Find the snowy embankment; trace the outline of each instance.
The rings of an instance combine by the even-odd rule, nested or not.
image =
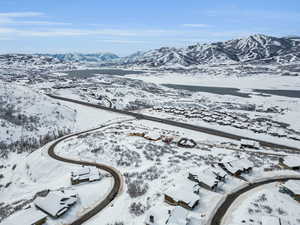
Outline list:
[[[49,157],[47,151],[50,143],[42,148],[26,156],[22,155],[15,155],[13,159],[16,166],[14,170],[9,170],[9,166],[5,171],[4,179],[10,182],[10,185],[6,188],[1,190],[0,194],[1,196],[1,202],[5,204],[11,204],[15,202],[33,199],[36,193],[46,190],[70,189],[79,195],[79,202],[72,208],[68,214],[60,219],[56,220],[49,218],[47,224],[69,223],[85,212],[93,208],[97,204],[102,201],[112,188],[113,182],[113,178],[105,176],[99,181],[93,183],[83,184],[75,186],[71,186],[70,181],[70,175],[71,171],[76,171],[80,166],[59,162]],[[4,224],[10,224],[10,221],[14,221],[13,217],[18,214],[13,214],[9,219],[4,220]],[[107,173],[101,172],[104,176]],[[10,164],[4,164],[6,167]]]
[[[233,224],[240,224],[241,222],[246,225],[254,224],[252,222],[260,223],[263,216],[274,216],[290,222],[290,224],[298,224],[300,217],[300,208],[299,203],[293,199],[288,194],[284,194],[279,192],[279,182],[275,182],[273,183],[267,184],[253,189],[241,195],[229,208],[222,221],[222,224],[226,225]]]
[[[183,73],[159,73],[155,74],[156,75],[151,74],[127,75],[125,77],[142,80],[148,82],[158,84],[172,84],[185,85],[200,86],[223,87],[227,87],[238,88],[242,90],[257,89],[276,89],[295,90],[299,90],[300,86],[300,77],[291,76],[287,76],[273,75],[272,76],[263,74],[247,76],[239,77],[234,75],[230,76],[215,75],[217,76],[203,74],[199,73],[194,75]]]
[[[11,206],[21,204],[20,209],[29,205],[32,201],[37,193],[47,189],[54,190],[62,188],[71,188],[80,195],[80,200],[67,216],[59,219],[59,223],[71,222],[80,215],[94,207],[94,205],[99,204],[103,199],[111,190],[113,183],[113,178],[105,176],[100,182],[96,182],[92,184],[84,185],[71,186],[70,181],[70,172],[78,169],[78,166],[71,165],[66,163],[59,162],[49,157],[47,152],[51,142],[46,145],[30,154],[24,152],[20,154],[10,152],[7,159],[0,159],[2,177],[0,178],[1,184],[0,189],[1,203],[8,211],[3,214],[0,219],[5,218],[6,213],[9,215],[15,211]],[[63,111],[70,111],[74,113],[73,131],[79,131],[94,128],[106,123],[110,123],[114,121],[121,121],[128,118],[115,113],[108,113],[102,110],[71,103],[49,99],[48,97],[44,97],[46,105],[46,100],[55,102],[58,108]],[[49,219],[47,224],[57,224],[58,220]],[[13,220],[14,214],[7,221]],[[32,107],[38,107],[33,104],[37,102],[32,102]],[[101,172],[103,175],[108,174],[105,172]]]

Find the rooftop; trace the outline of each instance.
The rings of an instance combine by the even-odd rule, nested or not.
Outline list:
[[[184,208],[177,206],[171,211],[171,213],[167,223],[165,224],[172,225],[186,225],[187,223],[187,216],[188,212]]]
[[[60,191],[52,191],[45,197],[38,197],[34,202],[36,206],[44,211],[50,215],[54,217],[60,216],[61,215],[69,209],[71,205],[72,205],[77,201],[77,197],[73,195],[68,195]]]
[[[194,184],[195,183],[186,181],[186,183],[174,186],[168,189],[165,194],[171,197],[176,201],[180,201],[180,200],[185,202],[190,206],[192,207],[193,206],[195,202],[199,200],[199,196],[198,195],[194,193]]]
[[[296,180],[288,180],[288,181],[282,184],[282,186],[286,187],[288,189],[293,192],[293,193],[298,194],[300,195],[300,181]]]
[[[284,162],[287,166],[292,167],[299,167],[300,165],[300,158],[299,156],[295,156],[289,155],[290,156],[287,156],[284,158]]]
[[[206,184],[206,185],[213,186],[217,180],[216,181],[216,176],[210,168],[200,170],[194,169],[193,168],[190,172],[191,174],[196,176],[198,180]]]

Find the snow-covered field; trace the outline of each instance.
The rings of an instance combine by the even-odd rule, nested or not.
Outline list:
[[[223,219],[222,224],[226,225],[233,224],[261,224],[262,217],[267,216],[273,216],[281,219],[289,223],[288,224],[300,224],[300,207],[299,203],[293,199],[288,195],[279,192],[279,182],[274,183],[268,184],[254,189],[240,196],[229,209],[228,213]]]
[[[131,110],[149,115],[212,128],[295,147],[299,147],[300,127],[298,116],[300,112],[300,99],[273,95],[267,97],[253,93],[253,88],[273,89],[300,90],[300,77],[274,75],[232,76],[210,76],[203,74],[184,74],[154,71],[149,71],[144,75],[116,76],[101,74],[82,79],[69,78],[64,74],[48,77],[35,82],[26,78],[7,83],[1,82],[0,97],[2,105],[1,117],[0,142],[7,144],[49,134],[54,135],[47,142],[59,136],[57,131],[64,130],[62,134],[90,129],[105,124],[111,124],[99,130],[68,139],[58,145],[55,152],[66,157],[102,163],[113,167],[122,173],[125,183],[123,192],[106,208],[86,223],[91,225],[102,224],[123,224],[138,225],[143,224],[147,214],[152,211],[158,211],[157,215],[163,220],[168,217],[168,210],[175,208],[164,202],[164,193],[172,187],[180,184],[191,183],[187,178],[189,170],[202,170],[206,168],[222,170],[217,163],[244,158],[251,161],[255,167],[251,173],[243,176],[249,181],[281,175],[296,175],[300,173],[278,169],[278,159],[280,155],[299,154],[286,151],[266,148],[240,150],[238,141],[236,141],[158,123],[141,120],[102,110],[49,98],[43,93],[49,93],[102,105],[109,106],[112,102],[112,107],[125,110]],[[48,143],[37,151],[38,146],[27,151],[8,152],[0,161],[0,222],[4,217],[3,224],[7,223],[20,213],[19,211],[31,204],[35,194],[46,189],[72,188],[79,194],[80,200],[65,216],[58,220],[50,219],[47,224],[63,224],[71,221],[103,199],[113,185],[112,177],[104,176],[101,181],[74,186],[70,185],[70,173],[76,166],[56,161],[47,155]],[[244,218],[248,222],[253,219],[257,225],[261,215],[270,214],[282,217],[294,223],[300,218],[298,213],[288,209],[298,208],[289,196],[278,193],[277,184],[271,184],[252,191],[241,197],[225,217],[224,224],[239,224]],[[229,175],[216,192],[201,188],[198,195],[200,202],[194,210],[187,213],[190,220],[207,221],[218,203],[224,196],[242,186],[247,185],[247,181]],[[174,89],[160,86],[167,83],[174,84],[240,88],[242,92],[252,93],[250,98]],[[198,144],[192,149],[180,147],[176,144],[180,138],[191,138]],[[174,139],[169,145],[161,140],[154,141],[132,134],[137,133],[156,138],[162,136]],[[255,201],[264,194],[267,200],[263,203]],[[283,211],[279,210],[277,204],[278,199],[284,206]],[[200,117],[191,118],[192,111]],[[218,124],[228,120],[229,124]],[[270,207],[273,211],[267,214]]]
[[[128,75],[125,76],[129,78],[137,79],[157,84],[171,84],[204,86],[221,87],[227,87],[238,88],[244,91],[251,89],[278,89],[295,90],[299,90],[300,86],[300,76],[292,76],[270,75],[262,74],[247,76],[239,76],[235,75],[229,76],[220,75],[214,76],[198,73],[200,74],[176,73],[159,73],[159,71],[156,75],[150,74]]]

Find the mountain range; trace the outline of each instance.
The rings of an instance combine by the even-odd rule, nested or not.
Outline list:
[[[103,62],[112,60],[117,59],[120,57],[115,54],[111,53],[86,53],[88,54],[80,53],[66,53],[64,54],[43,54],[46,56],[52,57],[62,61],[71,62]]]
[[[124,64],[132,64],[156,67],[165,66],[192,66],[204,64],[217,64],[245,62],[266,63],[276,62],[281,63],[288,63],[298,61],[300,60],[300,37],[285,37],[279,38],[260,34],[256,34],[245,38],[231,40],[223,42],[218,42],[207,44],[195,44],[184,48],[164,47],[142,53],[134,54],[131,56],[119,59],[119,63]]]
[[[261,34],[256,34],[245,38],[236,39],[227,41],[202,44],[199,43],[182,48],[168,47],[163,47],[145,52],[139,51],[127,57],[120,57],[112,53],[91,53],[87,54],[81,53],[49,54],[10,54],[0,55],[0,64],[5,65],[11,65],[15,63],[38,65],[64,63],[95,63],[105,65],[123,65],[161,67],[185,67],[209,64],[225,64],[248,63],[262,64],[275,63],[285,64],[287,63],[300,62],[300,36],[278,37],[274,37]]]

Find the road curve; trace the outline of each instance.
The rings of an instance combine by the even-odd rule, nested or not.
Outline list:
[[[294,176],[296,177],[289,176],[285,176],[287,177],[273,178],[272,178],[265,180],[252,183],[234,192],[227,195],[225,199],[218,205],[218,207],[211,216],[206,225],[220,225],[222,224],[222,220],[229,208],[238,197],[247,192],[253,189],[263,185],[275,182],[284,182],[288,180],[300,180],[300,176]]]
[[[190,124],[164,119],[146,115],[141,114],[117,109],[110,108],[103,106],[85,102],[77,100],[67,98],[50,94],[45,94],[48,96],[55,99],[71,102],[87,106],[104,110],[125,115],[130,116],[132,116],[138,119],[142,119],[165,124],[173,126],[187,129],[197,131],[208,134],[222,137],[236,140],[247,139],[248,139],[260,142],[262,146],[274,148],[285,149],[296,151],[300,152],[300,149],[298,148],[293,147],[261,140],[234,134],[214,129],[201,126],[197,126]]]
[[[60,156],[55,153],[55,148],[58,144],[67,139],[70,138],[97,130],[109,125],[103,125],[103,126],[96,128],[68,135],[59,139],[53,143],[52,143],[48,149],[48,153],[50,157],[59,161],[68,163],[81,165],[88,166],[94,166],[102,170],[104,170],[111,174],[114,180],[114,184],[112,189],[102,202],[95,206],[94,208],[83,215],[75,221],[69,224],[70,225],[81,225],[99,212],[111,203],[122,190],[123,180],[121,173],[116,170],[115,168],[102,164],[90,162],[71,159]]]

